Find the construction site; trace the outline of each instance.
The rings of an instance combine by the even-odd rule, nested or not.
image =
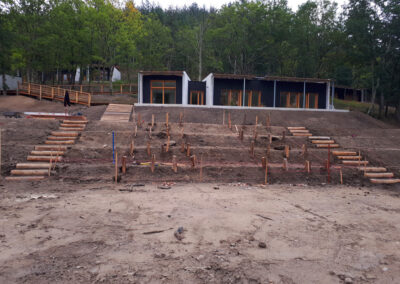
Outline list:
[[[1,172],[0,283],[374,283],[397,283],[400,278],[400,129],[358,112],[333,110],[253,108],[133,104],[112,102],[105,105],[92,105],[90,96],[79,90],[70,94],[73,105],[66,117],[56,89],[49,89],[43,99],[41,86],[39,99],[21,95],[0,97]],[[30,94],[31,86],[25,86],[26,94]]]

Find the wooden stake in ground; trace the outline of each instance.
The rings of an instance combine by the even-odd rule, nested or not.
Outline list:
[[[115,174],[115,181],[117,184],[118,180],[118,154],[116,150],[115,155],[115,170],[114,168]]]
[[[308,174],[311,172],[311,165],[310,161],[305,161],[305,169]]]
[[[122,159],[122,173],[125,174],[126,172],[126,161],[127,157],[125,156],[123,156]]]
[[[288,160],[289,158],[290,153],[290,149],[289,145],[285,145],[285,155]]]
[[[166,130],[166,134],[169,138],[170,134],[170,129],[167,125]]]
[[[257,126],[255,126],[254,131],[254,140],[256,140],[258,135],[256,134],[258,134],[257,131]]]
[[[185,151],[185,145],[184,141],[182,141],[181,148],[181,152],[184,153]]]
[[[132,139],[130,145],[130,153],[129,151],[131,158],[133,156],[134,152],[134,139]]]
[[[264,168],[265,170],[266,164],[266,158],[264,157],[261,158],[262,168]]]
[[[288,169],[288,165],[287,158],[284,158],[283,161],[283,169],[287,171]]]
[[[192,167],[193,168],[195,168],[196,160],[196,155],[193,155],[189,158],[191,159]]]
[[[190,145],[191,144],[187,143],[186,152],[187,157],[190,157]]]
[[[150,148],[151,144],[150,146],[150,141],[147,141],[147,155],[150,156],[151,156],[151,146]]]
[[[155,167],[155,154],[152,155],[151,164],[151,172],[154,173]]]
[[[268,163],[266,163],[265,170],[265,177],[264,184],[268,184]]]
[[[340,179],[340,183],[343,184],[343,178],[342,171],[342,167],[339,168]]]
[[[254,139],[252,142],[251,140],[250,149],[250,153],[253,158],[255,154],[254,152],[254,148],[255,144]]]
[[[166,152],[169,152],[170,142],[170,136],[168,136],[167,139]]]
[[[172,167],[174,172],[177,173],[177,160],[176,155],[173,155],[172,160]]]
[[[152,118],[151,125],[152,129],[154,126],[154,114],[152,114]]]
[[[169,114],[167,111],[166,116],[166,125],[168,128],[169,122]]]
[[[137,137],[138,125],[135,126],[134,137]]]

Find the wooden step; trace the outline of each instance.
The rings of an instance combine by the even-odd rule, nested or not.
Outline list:
[[[17,163],[16,168],[19,169],[48,169],[50,167],[50,163]]]
[[[89,121],[85,120],[63,120],[63,122],[61,123],[68,124],[85,124]]]
[[[46,139],[51,140],[65,141],[70,140],[74,140],[78,137],[74,137],[60,136],[50,136]]]
[[[294,133],[291,135],[296,136],[304,136],[302,137],[312,136],[312,134],[310,133]]]
[[[36,145],[34,149],[37,151],[43,151],[41,150],[50,151],[52,150],[57,151],[65,151],[67,150],[67,146],[57,145],[38,145],[37,147]]]
[[[400,183],[400,179],[370,179],[371,182],[375,184],[391,184]]]
[[[66,123],[62,123],[61,122],[60,127],[76,128],[81,128],[85,126],[81,124],[72,124]]]
[[[62,161],[62,157],[58,157],[44,156],[35,156],[29,155],[27,158],[28,161],[43,161],[50,162],[50,159],[53,163],[55,161],[60,162]]]
[[[330,140],[332,139],[328,136],[312,136],[308,137],[310,140]]]
[[[338,156],[349,156],[358,155],[358,153],[353,151],[332,151],[332,154]]]
[[[288,130],[292,133],[309,133],[309,130]]]
[[[346,160],[358,160],[363,158],[360,156],[336,156],[338,159],[344,160],[348,159]]]
[[[39,181],[44,179],[46,177],[44,176],[11,176],[4,178],[8,181]]]
[[[306,127],[286,127],[290,130],[306,130]]]
[[[71,140],[65,141],[60,141],[49,140],[45,141],[45,144],[52,145],[71,145],[75,143],[75,142]]]
[[[72,136],[76,137],[80,134],[79,133],[75,131],[52,131],[51,134],[53,136],[57,136],[70,137],[74,137]]]
[[[31,155],[48,156],[58,156],[56,155],[60,156],[64,155],[64,152],[62,151],[51,151],[41,150],[39,151],[35,150],[30,152]]]
[[[49,171],[48,169],[15,169],[10,171],[12,175],[27,176],[35,176],[39,175],[40,176],[48,175]]]
[[[333,140],[312,140],[312,143],[315,144],[335,144],[335,141]]]
[[[366,161],[355,161],[345,160],[340,161],[342,162],[342,164],[348,165],[352,165],[356,166],[360,165],[365,166],[370,162]]]
[[[372,178],[393,178],[394,176],[395,175],[391,172],[378,173],[372,172],[365,172],[364,175],[365,177]]]
[[[386,172],[387,170],[386,168],[382,167],[359,167],[358,169],[362,171],[369,172]]]
[[[59,130],[63,130],[74,131],[82,131],[85,129],[83,128],[73,128],[63,127],[59,127]]]
[[[315,144],[317,148],[328,148],[329,145],[330,147],[331,148],[338,148],[339,146],[339,144]]]

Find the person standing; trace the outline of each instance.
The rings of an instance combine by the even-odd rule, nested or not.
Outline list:
[[[64,99],[65,115],[68,116],[69,114],[68,107],[70,107],[71,106],[69,94],[67,89],[65,92]]]

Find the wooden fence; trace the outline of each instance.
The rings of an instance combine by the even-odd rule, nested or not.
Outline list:
[[[83,92],[88,92],[92,94],[93,95],[104,95],[111,94],[115,95],[126,94],[136,94],[137,92],[137,84],[119,84],[113,85],[112,92],[109,84],[92,84],[90,85],[86,84],[78,85],[80,84],[77,84],[73,85],[60,85],[56,86],[58,87],[71,90],[75,90]]]
[[[72,103],[85,105],[90,106],[91,102],[91,93],[74,90],[68,90],[64,88],[48,86],[49,85],[43,85],[23,82],[18,84],[18,90],[20,94],[24,94],[37,97],[40,99],[45,98],[54,100],[63,101],[65,95],[65,91],[69,91],[70,102]]]

